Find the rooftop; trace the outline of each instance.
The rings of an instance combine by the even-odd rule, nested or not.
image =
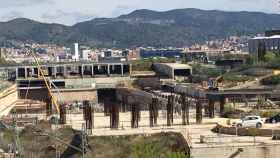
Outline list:
[[[172,68],[177,69],[191,69],[192,67],[191,66],[186,64],[172,63],[156,63],[158,64],[165,65]]]
[[[272,35],[274,36],[265,37],[267,36],[255,37],[252,39],[257,39],[255,40],[260,39],[280,39],[280,35]]]

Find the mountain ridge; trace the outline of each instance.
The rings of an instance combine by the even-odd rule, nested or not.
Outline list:
[[[259,12],[249,12],[245,11],[237,12],[231,12],[215,10],[203,10],[192,8],[186,9],[178,9],[166,11],[156,11],[144,9],[134,11],[128,14],[119,16],[115,18],[96,18],[83,22],[78,23],[71,26],[55,23],[44,23],[24,18],[15,19],[5,22],[0,22],[0,45],[9,45],[9,43],[18,42],[54,43],[61,45],[70,45],[75,42],[95,47],[115,47],[124,48],[144,46],[164,47],[169,46],[179,47],[188,46],[195,43],[201,43],[208,40],[227,37],[233,35],[254,35],[270,29],[280,29],[280,14],[271,14]]]

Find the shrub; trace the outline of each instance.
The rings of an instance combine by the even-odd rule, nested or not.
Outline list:
[[[276,111],[263,111],[265,112],[261,112],[260,116],[261,114],[261,117],[265,117],[265,118],[274,116],[275,115],[279,112]]]
[[[221,69],[216,68],[212,68],[204,67],[199,64],[193,64],[192,66],[193,70],[192,70],[194,75],[203,75],[211,78],[213,77],[217,77],[222,74],[226,72],[225,71]]]
[[[225,105],[224,112],[222,116],[222,117],[227,118],[239,118],[242,113],[244,113],[244,111],[236,109],[235,109],[229,105]]]
[[[254,78],[250,76],[243,75],[236,73],[227,73],[223,75],[223,79],[227,81],[239,82],[243,82],[251,80],[255,79]]]

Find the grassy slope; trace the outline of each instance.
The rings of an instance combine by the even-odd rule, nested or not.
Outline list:
[[[188,148],[186,143],[182,135],[177,133],[161,133],[148,136],[139,135],[125,136],[89,137],[89,144],[91,148],[86,155],[89,158],[183,158],[188,152]],[[24,152],[24,157],[28,157],[35,156],[39,158],[50,158],[55,157],[55,147],[57,146],[61,153],[66,150],[67,147],[43,134],[40,130],[36,132],[27,127],[20,135],[21,144],[22,144]],[[62,139],[65,143],[70,143],[73,136],[75,132],[69,128],[61,129],[55,134]],[[7,145],[13,141],[13,135],[11,131],[7,131],[3,133],[0,142],[0,148],[7,150]],[[54,135],[50,130],[49,126],[46,124],[44,125],[39,125],[39,128],[50,132]],[[77,153],[74,157],[77,158],[81,157],[81,154]]]
[[[187,150],[187,146],[183,138],[180,134],[174,133],[162,133],[149,136],[133,136],[111,137],[95,137],[89,141],[93,148],[94,157],[99,158],[116,158],[114,157],[123,158],[177,158],[186,157],[185,154]]]

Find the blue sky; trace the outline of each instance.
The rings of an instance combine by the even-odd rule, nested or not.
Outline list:
[[[98,17],[114,17],[125,14],[137,9],[150,9],[160,11],[183,8],[195,8],[211,10],[215,9],[229,11],[259,11],[269,13],[280,13],[279,0],[0,0],[0,21],[7,21],[16,18],[23,17],[50,23],[59,23],[68,25],[72,25],[79,22],[92,19]]]

